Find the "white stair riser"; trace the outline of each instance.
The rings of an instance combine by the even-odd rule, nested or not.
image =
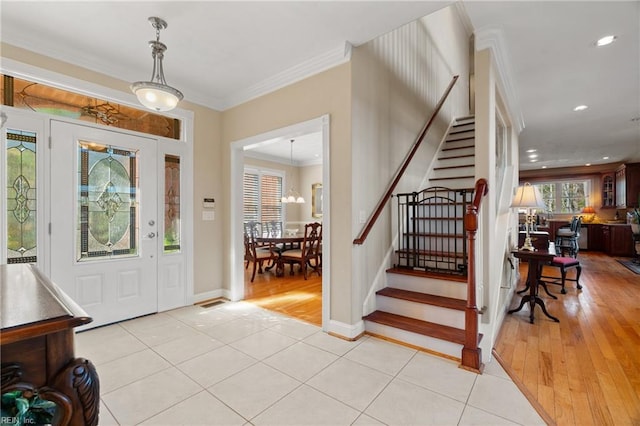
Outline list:
[[[465,329],[465,316],[464,311],[462,311],[414,302],[400,299],[377,295],[376,298],[376,306],[378,310],[420,320],[462,329]]]
[[[429,181],[429,186],[441,186],[453,189],[464,189],[473,188],[475,185],[475,177],[473,178],[466,178],[450,179],[442,181],[439,180]]]
[[[459,359],[460,359],[463,346],[458,344],[411,332],[369,321],[365,321],[365,330],[369,332],[411,345],[427,349]]]
[[[474,161],[475,161],[474,157],[460,157],[460,158],[438,159],[435,165],[435,168],[444,167],[467,166],[474,166]]]
[[[469,131],[473,131],[475,128],[475,123],[473,122],[469,122],[466,124],[458,123],[457,121],[456,125],[451,127],[451,131],[454,132]]]
[[[449,141],[445,142],[442,148],[458,148],[470,146],[475,146],[475,142],[474,139],[465,139],[463,140]]]
[[[441,151],[438,157],[441,158],[440,161],[444,160],[440,157],[450,157],[464,155],[474,155],[475,153],[475,147],[468,147],[470,148],[466,148],[448,151]],[[469,158],[469,162],[473,160],[473,158]]]
[[[435,295],[466,300],[467,292],[467,284],[455,281],[451,281],[419,277],[401,274],[387,273],[387,286],[405,290],[425,293]]]
[[[447,141],[451,141],[456,140],[463,138],[473,138],[475,135],[475,130],[472,128],[467,131],[455,133],[456,134],[451,134],[447,135]]]
[[[470,176],[475,174],[475,164],[468,164],[463,167],[448,169],[434,170],[431,178],[448,178],[453,177],[453,178],[461,176]]]

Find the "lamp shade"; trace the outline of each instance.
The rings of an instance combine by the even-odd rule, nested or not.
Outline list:
[[[518,187],[518,190],[510,207],[525,208],[539,208],[543,209],[547,207],[540,192],[536,187],[527,182],[522,186]]]
[[[131,87],[132,91],[135,93],[140,103],[151,110],[159,111],[168,111],[174,109],[183,97],[182,93],[169,86],[152,82],[144,81],[146,82],[136,82]]]

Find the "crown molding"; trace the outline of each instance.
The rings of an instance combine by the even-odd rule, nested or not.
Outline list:
[[[323,54],[318,55],[308,60],[294,66],[247,88],[239,91],[223,100],[219,108],[224,110],[238,105],[289,85],[336,66],[350,61],[352,52],[352,45],[348,42],[344,42],[344,44]]]
[[[490,50],[495,61],[497,72],[499,76],[498,82],[498,86],[507,107],[513,123],[518,134],[524,129],[525,125],[516,90],[512,80],[513,71],[511,71],[509,58],[503,33],[500,29],[483,29],[475,31],[475,47],[476,51],[488,49]]]

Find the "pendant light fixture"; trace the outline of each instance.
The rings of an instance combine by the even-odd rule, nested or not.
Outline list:
[[[305,203],[304,198],[296,191],[291,187],[285,196],[282,197],[281,200],[282,203]],[[294,141],[292,138],[290,149],[290,162],[292,166],[294,165],[293,158],[293,145]]]
[[[140,103],[151,110],[160,111],[168,111],[174,109],[177,105],[179,101],[183,99],[183,95],[179,90],[167,85],[164,75],[162,62],[164,54],[167,48],[166,45],[160,42],[160,30],[167,28],[167,22],[160,18],[156,17],[149,17],[148,19],[152,26],[156,31],[156,40],[149,41],[149,45],[152,50],[152,56],[154,61],[152,75],[150,81],[139,81],[132,84],[131,89],[136,95]]]

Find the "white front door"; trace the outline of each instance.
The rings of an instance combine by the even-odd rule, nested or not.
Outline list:
[[[158,276],[159,228],[158,187],[158,175],[157,140],[79,124],[51,120],[50,181],[50,248],[51,278],[93,318],[92,326],[102,325],[158,311]]]

